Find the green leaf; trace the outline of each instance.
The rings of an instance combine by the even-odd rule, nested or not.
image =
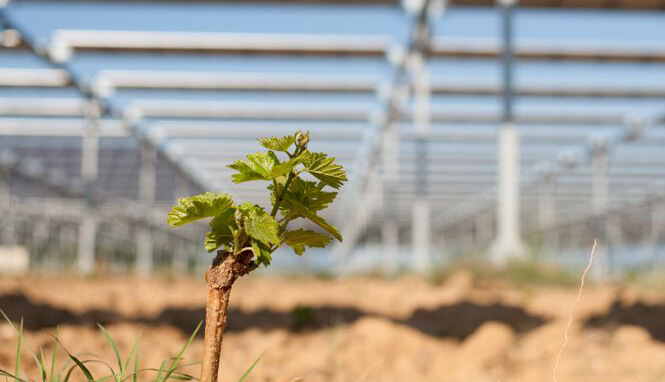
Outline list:
[[[236,160],[233,164],[226,166],[239,172],[232,175],[233,182],[238,183],[255,180],[270,180],[287,174],[299,160],[292,160],[281,163],[273,151],[266,152],[258,152],[254,154],[247,155],[247,160]]]
[[[243,221],[247,234],[251,237],[269,246],[279,244],[279,225],[272,216],[267,213],[263,208],[257,205],[252,205],[248,203],[245,203],[239,207],[243,212]]]
[[[290,199],[287,194],[288,201],[292,208],[287,215],[287,219],[298,217],[305,217],[325,230],[329,233],[339,241],[342,242],[342,237],[337,228],[326,222],[323,218],[319,216],[313,211],[306,206],[302,204],[297,200]]]
[[[346,174],[342,167],[334,163],[335,158],[331,157],[330,158],[324,153],[319,153],[305,152],[302,156],[302,162],[305,166],[305,170],[324,183],[336,189],[340,188],[343,182],[347,180]]]
[[[205,241],[205,248],[207,252],[212,252],[216,250],[225,244],[226,241],[224,236],[220,236],[215,233],[214,231],[211,231],[206,234]]]
[[[258,139],[262,146],[270,150],[285,152],[295,143],[295,135],[285,136],[280,138],[276,137],[264,138]]]
[[[272,253],[269,247],[258,240],[252,239],[251,241],[252,247],[256,260],[259,264],[263,264],[267,268],[270,264],[272,259],[271,254]]]
[[[214,251],[218,248],[233,241],[233,236],[231,230],[237,228],[237,226],[234,218],[235,208],[230,208],[225,211],[211,220],[209,224],[211,231],[206,234],[205,243],[205,247],[208,252]]]
[[[305,252],[305,247],[314,247],[323,248],[329,244],[332,239],[327,235],[310,230],[299,229],[292,231],[286,231],[284,234],[286,244],[292,247],[296,254],[301,255]]]
[[[295,181],[294,181],[288,191],[290,197],[299,201],[313,211],[317,211],[325,209],[337,196],[337,192],[331,192],[323,191],[325,184],[322,182],[316,183],[318,182],[306,181],[299,178]]]
[[[325,184],[321,182],[306,181],[300,178],[294,178],[286,194],[286,198],[280,206],[280,210],[287,211],[292,209],[289,200],[297,200],[308,208],[313,211],[318,211],[326,208],[337,196],[337,192],[330,192],[322,191]],[[276,198],[275,193],[275,188],[272,184],[269,188],[272,192],[272,203],[274,203]],[[277,187],[280,193],[283,188],[283,184],[278,181]]]
[[[178,199],[178,205],[173,207],[169,213],[167,221],[170,226],[177,227],[204,218],[213,217],[222,213],[232,207],[232,199],[230,195],[223,193],[218,193],[206,192],[204,194]]]
[[[284,162],[278,163],[274,165],[269,175],[269,179],[275,179],[283,177],[289,173],[293,169],[295,165],[301,162],[302,158],[296,157]]]
[[[266,180],[266,178],[261,174],[257,172],[247,163],[241,160],[237,160],[232,164],[226,167],[237,170],[239,173],[232,175],[232,181],[235,183],[240,183],[248,181],[259,180]]]

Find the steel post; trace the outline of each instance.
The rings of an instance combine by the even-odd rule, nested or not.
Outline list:
[[[525,258],[526,252],[520,233],[520,166],[519,149],[520,143],[519,132],[514,123],[513,106],[513,48],[512,43],[513,35],[512,31],[514,0],[504,0],[501,7],[502,13],[502,28],[503,48],[502,52],[503,100],[502,124],[500,128],[498,144],[499,166],[497,194],[497,236],[491,250],[491,256],[494,263],[501,266],[513,259]]]
[[[154,146],[144,143],[141,150],[141,164],[139,178],[139,198],[147,214],[152,210],[155,200],[156,182],[156,151]],[[136,271],[139,276],[144,277],[151,275],[153,270],[154,240],[153,234],[148,224],[140,224],[137,233],[137,254]],[[151,216],[146,216],[147,221]]]
[[[593,235],[598,241],[596,261],[592,274],[597,280],[607,279],[610,273],[610,267],[608,245],[608,219],[609,191],[608,174],[609,154],[607,145],[599,142],[592,149],[592,208],[593,214],[592,227]]]
[[[421,49],[413,55],[411,65],[413,76],[415,109],[414,116],[416,163],[416,198],[413,205],[412,226],[412,240],[414,267],[415,271],[422,274],[427,272],[431,265],[431,209],[428,186],[429,145],[427,140],[430,129],[430,81],[426,58]],[[421,45],[425,45],[428,40],[428,32],[424,30]]]
[[[98,222],[98,214],[93,199],[93,187],[97,179],[98,175],[99,141],[99,119],[102,113],[102,108],[99,102],[93,99],[88,99],[85,105],[84,111],[86,122],[82,137],[81,156],[81,177],[83,181],[85,189],[85,211],[82,217],[79,225],[78,246],[78,270],[81,275],[88,275],[94,272],[95,262],[96,241]]]
[[[384,271],[386,275],[391,276],[395,275],[398,269],[399,243],[399,227],[397,217],[397,194],[399,186],[399,133],[397,125],[389,121],[389,125],[383,136],[383,148],[382,152],[383,166],[383,191],[384,193],[382,209],[382,225],[381,232],[384,254]]]

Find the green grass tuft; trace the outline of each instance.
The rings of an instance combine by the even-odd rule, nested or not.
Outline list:
[[[59,330],[53,336],[53,347],[49,363],[47,363],[43,348],[40,348],[38,354],[31,349],[25,341],[24,334],[23,319],[17,325],[0,309],[1,314],[18,336],[14,373],[0,369],[0,377],[4,377],[4,382],[26,382],[30,381],[51,382],[68,382],[72,380],[79,380],[72,376],[79,371],[87,382],[124,382],[130,379],[134,382],[138,382],[139,374],[157,372],[154,382],[199,380],[196,377],[180,372],[181,368],[199,363],[199,361],[182,365],[183,355],[190,346],[202,323],[200,323],[176,356],[163,361],[162,366],[158,369],[149,368],[141,369],[139,365],[140,341],[140,334],[135,341],[127,356],[124,360],[116,343],[112,337],[102,325],[98,325],[102,334],[114,353],[117,366],[114,367],[93,355],[88,355],[84,358],[70,353],[59,340]],[[27,349],[39,370],[39,378],[24,376],[22,372],[22,364],[24,360],[21,356],[23,349]],[[94,376],[88,366],[90,364],[102,364],[109,370],[109,374]],[[56,356],[59,348],[68,355],[68,361],[62,365],[56,365]],[[133,359],[133,372],[128,370]]]
[[[59,329],[53,336],[53,345],[49,363],[42,347],[38,353],[34,352],[25,341],[23,319],[17,325],[0,309],[1,315],[16,333],[17,339],[16,359],[13,373],[0,368],[0,382],[67,382],[80,379],[72,377],[76,372],[80,372],[86,382],[138,382],[139,376],[148,373],[156,373],[156,377],[147,379],[156,382],[179,381],[198,381],[197,377],[181,372],[183,368],[201,363],[199,361],[183,364],[184,355],[191,345],[202,325],[201,321],[178,353],[174,357],[164,360],[158,368],[141,368],[139,361],[141,335],[137,336],[126,358],[123,357],[115,341],[104,326],[97,324],[101,332],[114,354],[116,366],[115,367],[92,355],[83,356],[70,353],[59,340]],[[27,349],[39,370],[39,378],[23,376],[22,370],[22,359],[21,354],[23,349]],[[107,374],[94,376],[88,366],[90,364],[102,364],[109,370]],[[262,353],[243,374],[237,382],[244,382],[263,356]],[[59,348],[69,356],[67,362],[62,365],[56,365],[56,356]]]

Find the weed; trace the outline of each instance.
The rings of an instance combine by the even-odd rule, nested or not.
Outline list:
[[[299,305],[292,309],[291,314],[293,321],[293,326],[295,330],[300,330],[315,323],[315,312],[313,308],[309,306]]]
[[[149,380],[153,382],[182,381],[199,381],[197,377],[185,373],[180,370],[200,363],[199,361],[186,363],[182,363],[184,355],[199,331],[202,323],[199,323],[184,345],[175,356],[163,361],[158,368],[141,368],[139,363],[140,345],[140,333],[134,342],[126,357],[122,356],[119,347],[106,328],[98,324],[99,329],[113,352],[115,357],[116,367],[91,354],[81,355],[74,355],[62,344],[59,338],[59,329],[52,337],[51,353],[48,362],[43,347],[37,353],[27,344],[24,337],[23,320],[17,325],[0,309],[0,313],[17,335],[17,342],[15,366],[13,372],[0,369],[0,377],[4,377],[3,382],[67,382],[78,379],[74,377],[77,371],[81,373],[87,382],[138,382],[140,375],[143,380]],[[39,378],[26,377],[22,371],[24,360],[21,356],[23,348],[27,350],[39,370]],[[87,365],[100,364],[105,366],[108,370],[108,374],[94,375]],[[262,353],[243,374],[237,382],[244,382],[264,355]],[[57,365],[57,354],[59,349],[67,355],[67,361],[61,365]]]
[[[115,357],[116,365],[114,366],[91,354],[81,355],[74,355],[60,342],[58,330],[52,337],[51,353],[48,362],[43,347],[36,352],[26,342],[24,337],[23,320],[17,325],[0,309],[1,314],[17,335],[17,342],[15,366],[13,372],[0,369],[0,376],[4,376],[7,381],[20,382],[36,381],[45,382],[67,382],[74,379],[77,371],[89,382],[123,382],[128,381],[137,382],[140,374],[157,374],[152,380],[156,382],[196,380],[197,378],[179,371],[183,368],[199,362],[182,364],[183,356],[200,328],[200,323],[176,356],[162,362],[159,368],[140,368],[139,364],[140,342],[140,334],[135,341],[127,356],[123,358],[117,345],[107,330],[102,325],[98,325],[100,330],[106,341],[113,351]],[[21,355],[25,348],[39,370],[39,378],[31,378],[23,375],[23,360]],[[88,366],[92,364],[101,364],[108,370],[108,374],[94,375]],[[58,349],[67,355],[67,361],[61,365],[57,365],[57,356]]]

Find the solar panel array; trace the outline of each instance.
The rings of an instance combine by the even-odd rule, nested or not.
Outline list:
[[[423,145],[417,128],[418,104],[414,91],[416,72],[406,58],[418,53],[426,58],[430,92],[425,196],[431,201],[432,254],[461,253],[488,246],[495,235],[497,145],[503,90],[499,69],[502,50],[499,13],[496,7],[467,8],[463,1],[445,7],[436,1],[423,21],[421,13],[410,14],[393,2],[369,2],[363,5],[278,4],[197,4],[137,2],[120,3],[23,1],[3,7],[0,64],[0,162],[10,184],[11,202],[3,205],[25,223],[46,215],[55,222],[68,221],[75,232],[77,221],[92,202],[102,213],[100,228],[107,224],[118,232],[97,243],[106,243],[108,258],[131,258],[138,242],[129,226],[151,235],[158,256],[175,259],[174,249],[197,252],[196,242],[203,226],[175,233],[163,226],[163,214],[178,196],[209,190],[232,192],[238,199],[268,203],[262,184],[231,184],[228,163],[259,148],[255,138],[310,129],[314,148],[328,152],[350,171],[350,181],[327,217],[343,228],[349,240],[336,253],[362,255],[379,242],[388,217],[397,223],[398,244],[407,252],[411,242],[414,202],[424,196],[419,184]],[[530,243],[557,242],[557,249],[583,246],[601,212],[617,248],[649,245],[653,253],[662,237],[662,193],[665,177],[663,146],[665,33],[662,13],[518,10],[516,23],[514,117],[520,136],[522,230]],[[607,199],[600,208],[593,199],[603,195],[597,160],[606,152],[609,158]],[[57,236],[72,254],[81,250],[77,235],[45,233],[41,236]],[[552,7],[605,7],[609,4],[573,1],[526,5]],[[89,178],[82,169],[91,146],[99,163]],[[5,241],[34,240],[28,227],[22,236],[4,230]],[[413,36],[423,24],[431,28],[423,46]],[[398,137],[389,153],[385,142],[391,125]],[[67,218],[67,211],[78,208],[82,211]],[[398,177],[390,179],[391,163]],[[629,3],[611,2],[620,9]]]

